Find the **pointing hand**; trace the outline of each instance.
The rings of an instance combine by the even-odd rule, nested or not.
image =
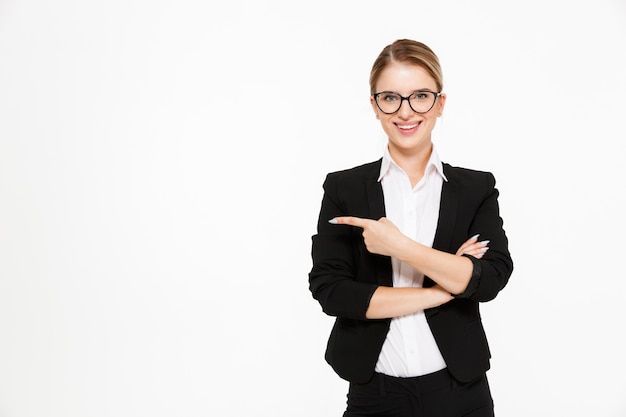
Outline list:
[[[403,239],[409,239],[400,232],[400,231],[391,221],[384,217],[377,220],[367,219],[356,217],[345,216],[332,219],[329,222],[333,224],[344,224],[362,228],[364,241],[368,251],[372,253],[389,256],[393,256],[402,244]]]

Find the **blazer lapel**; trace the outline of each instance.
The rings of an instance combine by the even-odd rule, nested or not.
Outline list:
[[[380,219],[380,218],[385,216],[384,198],[381,184],[375,179],[367,179],[366,182],[367,193],[369,209],[370,218],[376,220]]]
[[[385,217],[384,197],[381,184],[377,180],[381,164],[374,164],[376,170],[372,172],[372,177],[365,180],[369,210],[369,218],[376,220]],[[389,286],[393,286],[391,259],[390,257],[378,255],[372,255],[371,258],[378,282],[382,285]]]
[[[444,164],[444,172],[449,181],[444,181],[442,189],[442,193],[440,203],[439,217],[436,231],[433,243],[433,248],[440,250],[447,251],[451,251],[451,243],[457,215],[459,203],[459,198],[460,184],[456,179],[452,172],[448,168],[447,164]]]
[[[448,181],[444,181],[442,189],[438,222],[433,244],[434,249],[450,252],[454,248],[451,248],[453,234],[460,200],[459,195],[461,185],[450,170],[448,165],[444,164],[444,172]],[[424,280],[424,287],[431,287],[435,285],[433,280],[426,276]],[[439,307],[426,310],[427,318],[438,313]]]
[[[433,248],[436,249],[449,252],[452,250],[451,245],[460,199],[459,194],[461,187],[460,183],[455,177],[453,172],[450,172],[450,168],[447,164],[443,164],[444,168],[444,173],[448,180],[443,183],[438,223],[433,243]],[[441,306],[425,310],[426,318],[430,319],[439,313]],[[431,287],[435,285],[433,280],[426,276],[424,277],[424,287]]]

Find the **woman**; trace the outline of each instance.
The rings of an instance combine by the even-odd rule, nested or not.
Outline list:
[[[325,312],[336,318],[327,346],[326,359],[340,377],[350,382],[345,416],[493,416],[493,403],[486,376],[490,355],[479,312],[479,302],[492,300],[506,284],[514,268],[497,201],[498,195],[493,174],[450,166],[441,162],[431,139],[432,130],[443,111],[446,99],[438,57],[427,45],[411,40],[399,40],[384,48],[374,63],[370,74],[371,105],[389,140],[383,156],[377,161],[328,175],[325,182],[317,233],[312,239],[313,266],[309,276],[310,290]]]

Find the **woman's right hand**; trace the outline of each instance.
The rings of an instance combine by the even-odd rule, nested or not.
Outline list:
[[[460,248],[457,250],[456,255],[460,256],[465,254],[466,255],[470,255],[478,259],[480,259],[489,248],[488,246],[489,240],[482,241],[478,242],[478,236],[480,235],[475,235],[462,244]]]

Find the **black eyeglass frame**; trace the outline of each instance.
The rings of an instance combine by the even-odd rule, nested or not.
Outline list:
[[[372,95],[377,106],[384,114],[390,115],[396,113],[401,109],[403,101],[405,100],[408,102],[409,106],[415,113],[422,114],[428,113],[434,106],[438,98],[442,93],[441,91],[437,92],[432,91],[428,90],[418,90],[405,97],[400,95],[399,93],[388,91],[379,92]],[[431,105],[428,110],[421,112],[415,110],[411,105],[409,98],[419,92],[424,93],[431,93],[435,95],[434,99]],[[378,95],[385,94],[394,94],[400,97],[401,100],[398,106],[398,109],[393,112],[388,113],[383,110],[378,102]]]

